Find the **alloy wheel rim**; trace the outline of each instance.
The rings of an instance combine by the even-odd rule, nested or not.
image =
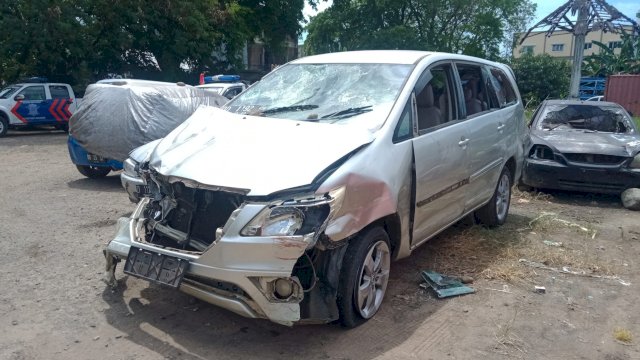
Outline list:
[[[498,219],[501,221],[506,217],[510,198],[510,182],[509,178],[507,174],[503,174],[500,180],[497,191],[496,202],[496,211]]]
[[[361,316],[366,319],[371,318],[379,309],[383,300],[389,276],[390,262],[390,253],[388,245],[385,241],[379,240],[369,250],[361,267],[358,279],[359,279],[357,286],[355,295],[356,305]]]

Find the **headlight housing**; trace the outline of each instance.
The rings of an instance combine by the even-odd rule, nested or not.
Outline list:
[[[630,168],[639,169],[640,169],[640,153],[638,153],[633,159],[631,163],[629,165]]]
[[[249,222],[240,233],[243,236],[305,236],[312,234],[315,240],[308,246],[313,246],[318,235],[323,231],[328,222],[341,206],[344,195],[344,188],[339,188],[326,195],[302,198],[270,204]]]
[[[123,170],[126,175],[134,177],[139,177],[138,171],[139,167],[137,162],[131,158],[127,158],[123,163]]]

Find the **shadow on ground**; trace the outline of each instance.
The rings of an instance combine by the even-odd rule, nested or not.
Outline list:
[[[108,323],[126,334],[126,339],[168,358],[194,359],[211,358],[247,358],[248,348],[257,350],[250,358],[276,358],[291,357],[310,359],[345,358],[372,359],[401,345],[419,329],[424,326],[450,299],[437,300],[430,291],[420,289],[420,271],[430,269],[434,261],[456,262],[457,266],[473,268],[479,273],[500,255],[502,250],[498,247],[488,247],[472,259],[458,257],[454,254],[447,254],[452,248],[451,241],[459,241],[469,234],[479,230],[467,220],[457,224],[415,251],[412,256],[392,264],[391,277],[382,309],[374,318],[358,328],[347,330],[335,324],[321,325],[300,325],[289,328],[263,320],[247,319],[227,311],[193,299],[181,293],[154,285],[149,285],[142,280],[116,273],[121,277],[118,288],[114,291],[108,288],[103,291],[103,299],[109,306],[104,313]],[[508,240],[513,230],[532,220],[523,216],[512,215],[507,225],[497,229],[485,229],[480,231],[494,232],[496,237]],[[349,349],[349,354],[338,353],[336,349]]]
[[[120,172],[111,172],[110,175],[103,178],[97,178],[93,179],[84,177],[78,173],[79,178],[78,179],[67,182],[68,187],[75,189],[88,191],[113,192],[121,192],[123,196],[127,196],[121,184],[120,177]]]

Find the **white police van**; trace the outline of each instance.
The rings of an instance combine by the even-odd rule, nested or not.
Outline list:
[[[68,130],[68,121],[72,114],[77,108],[80,99],[76,99],[74,92],[70,85],[62,83],[49,83],[46,78],[37,77],[27,79],[23,82],[7,86],[0,91],[0,137],[4,136],[9,128],[30,127],[44,125],[51,125],[61,130]]]
[[[232,99],[241,93],[247,88],[246,84],[240,81],[240,76],[236,75],[217,75],[213,76],[206,76],[201,77],[201,84],[195,87],[211,91],[230,99]]]

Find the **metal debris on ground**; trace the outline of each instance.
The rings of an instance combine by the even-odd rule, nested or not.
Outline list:
[[[473,288],[463,285],[461,281],[457,278],[440,274],[434,271],[422,271],[421,275],[428,285],[430,287],[434,290],[438,298],[443,298],[468,294],[476,292]]]
[[[539,216],[529,222],[529,229],[533,229],[534,224],[541,221],[546,220],[552,221],[566,226],[570,228],[574,228],[589,235],[590,235],[591,239],[594,239],[597,233],[597,231],[593,229],[590,229],[576,223],[571,222],[563,219],[557,218],[558,214],[550,212],[542,212]]]
[[[617,276],[599,275],[590,274],[583,270],[578,271],[572,270],[569,267],[565,266],[561,269],[550,267],[543,264],[539,262],[532,261],[525,259],[519,259],[519,262],[524,265],[540,269],[561,273],[574,275],[579,276],[595,278],[611,280],[614,280],[625,286],[630,286],[631,283],[622,279]]]
[[[561,247],[562,247],[563,243],[561,242],[556,242],[548,240],[544,240],[543,243],[548,246]]]
[[[539,294],[545,294],[546,292],[546,288],[543,286],[535,286],[534,291],[535,292]]]

